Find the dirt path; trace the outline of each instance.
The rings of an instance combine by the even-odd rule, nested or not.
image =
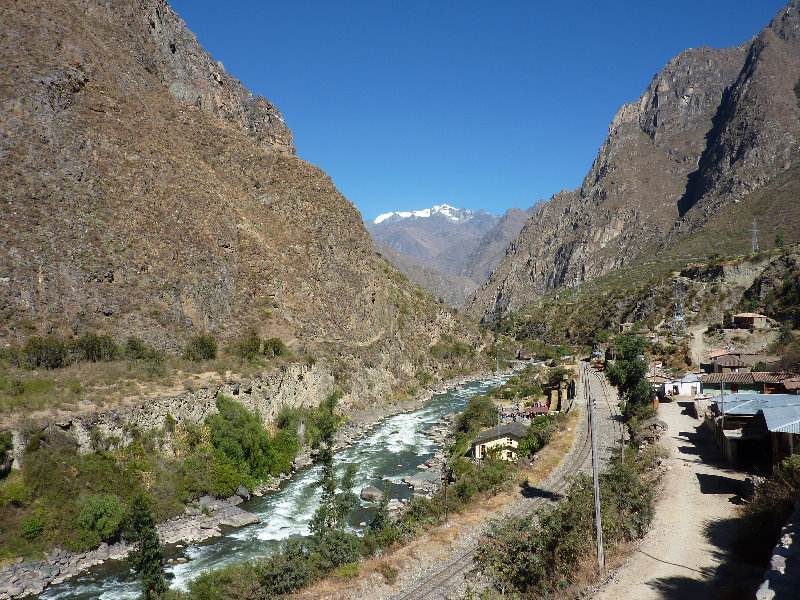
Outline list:
[[[753,567],[733,563],[731,548],[737,529],[736,499],[744,474],[725,468],[706,430],[700,427],[701,422],[688,415],[689,398],[678,397],[676,401],[661,404],[659,416],[669,424],[669,432],[661,441],[670,452],[663,481],[663,488],[650,532],[635,548],[633,554],[600,590],[591,596],[594,600],[705,599],[728,599],[752,597],[753,583],[760,575]]]

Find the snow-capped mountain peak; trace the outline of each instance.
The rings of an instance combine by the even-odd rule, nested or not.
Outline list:
[[[417,217],[418,218],[427,218],[439,214],[453,221],[460,221],[470,217],[473,213],[468,209],[459,209],[445,204],[434,206],[435,207],[414,211],[396,211],[382,214],[375,218],[374,225],[390,219],[396,221],[401,219]]]

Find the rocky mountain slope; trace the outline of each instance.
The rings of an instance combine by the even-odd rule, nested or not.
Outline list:
[[[464,276],[454,275],[449,275],[422,262],[402,254],[387,244],[377,241],[373,241],[373,248],[378,253],[408,278],[428,291],[448,305],[454,307],[460,307],[468,296],[475,291],[476,285],[474,281]]]
[[[487,319],[500,312],[513,311],[551,291],[594,279],[645,255],[655,256],[666,244],[673,244],[702,227],[737,203],[747,203],[751,194],[797,163],[800,153],[800,109],[794,88],[800,75],[795,67],[800,61],[800,4],[793,0],[756,38],[737,48],[720,49],[700,48],[687,50],[670,61],[656,76],[637,102],[621,106],[609,128],[609,133],[580,189],[557,193],[550,201],[539,206],[488,281],[466,302],[465,309],[475,317]],[[771,204],[780,211],[792,211],[797,199],[787,194]],[[756,215],[770,223],[772,234],[779,225],[773,215]],[[742,221],[735,226],[747,229],[749,221]],[[786,229],[790,239],[799,232]]]
[[[279,111],[265,98],[255,97],[206,53],[184,23],[163,0],[33,0],[23,3],[1,0],[3,28],[0,32],[0,148],[2,211],[0,222],[0,345],[16,344],[33,333],[69,336],[94,329],[122,340],[133,334],[158,348],[175,351],[191,336],[208,330],[227,343],[253,327],[261,337],[281,336],[297,356],[353,356],[359,363],[390,372],[389,383],[409,378],[430,359],[424,351],[444,333],[477,343],[477,332],[375,255],[358,210],[338,192],[325,172],[296,157],[292,136]]]

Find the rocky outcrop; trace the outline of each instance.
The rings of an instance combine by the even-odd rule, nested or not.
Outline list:
[[[800,41],[797,36],[800,7],[794,0],[754,40],[740,47],[717,50],[708,48],[688,49],[673,59],[658,73],[638,101],[621,107],[610,124],[609,133],[580,189],[556,194],[550,201],[539,206],[488,281],[464,304],[469,315],[488,320],[496,314],[514,310],[547,293],[596,278],[694,232],[733,202],[747,202],[746,196],[797,162],[800,155],[796,140],[800,139],[800,112],[793,90],[798,74],[790,66],[800,61]]]
[[[85,18],[102,21],[108,26],[126,34],[132,58],[161,83],[175,99],[184,105],[198,108],[206,114],[228,121],[269,150],[291,155],[296,153],[292,133],[278,109],[262,96],[255,97],[241,82],[226,72],[221,62],[215,61],[200,45],[197,38],[165,0],[147,0],[135,3],[124,0],[101,2],[85,1],[74,8],[85,12]],[[120,73],[119,77],[128,77],[130,73]]]
[[[84,412],[64,411],[54,414],[31,415],[28,419],[15,419],[12,428],[15,449],[24,448],[29,435],[40,429],[62,431],[75,440],[81,453],[87,453],[95,450],[96,439],[115,439],[124,447],[130,442],[134,431],[145,432],[165,428],[169,419],[188,425],[202,424],[209,415],[217,412],[215,401],[219,393],[233,398],[251,411],[257,411],[266,426],[272,422],[283,407],[298,408],[314,408],[336,389],[333,374],[323,365],[292,364],[271,373],[265,373],[251,379],[207,386],[176,395],[154,396],[124,405]],[[16,451],[14,467],[19,468],[17,459],[22,453]]]

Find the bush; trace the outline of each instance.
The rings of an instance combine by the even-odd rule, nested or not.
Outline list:
[[[310,555],[306,550],[302,541],[298,540],[287,540],[280,551],[265,559],[258,561],[255,566],[261,586],[272,595],[278,595],[289,594],[304,587],[310,583],[313,576]]]
[[[73,341],[71,345],[78,361],[97,362],[114,360],[118,356],[119,350],[113,339],[107,335],[100,335],[90,332]]]
[[[592,481],[587,475],[579,475],[570,486],[563,500],[553,508],[540,514],[538,520],[531,516],[520,518],[511,517],[494,523],[487,538],[480,542],[475,555],[479,568],[500,586],[520,596],[547,596],[568,585],[575,573],[575,565],[589,559],[594,551],[594,510]],[[607,551],[620,543],[643,537],[653,515],[655,482],[644,476],[633,466],[616,463],[600,479],[601,502],[603,510],[603,536]]]
[[[273,337],[264,341],[262,353],[268,357],[278,357],[290,354],[288,348],[280,338]]]
[[[233,344],[228,350],[235,356],[244,361],[251,361],[259,356],[262,342],[254,328],[248,331],[245,337]]]
[[[529,427],[526,436],[521,441],[519,445],[519,454],[525,456],[530,456],[537,452],[547,444],[551,439],[558,427],[558,415],[542,415],[534,418]]]
[[[309,549],[311,553],[311,563],[315,571],[320,574],[327,573],[340,566],[360,560],[363,548],[363,542],[358,535],[337,529],[330,529],[324,535],[317,538],[311,538]]]
[[[213,336],[206,334],[193,337],[188,343],[184,349],[184,353],[187,359],[197,362],[215,359],[217,355],[217,342]]]
[[[53,336],[42,337],[36,336],[31,336],[26,341],[20,353],[21,361],[21,365],[30,368],[35,368],[39,367],[47,369],[54,369],[63,367],[68,364],[68,358],[69,354],[67,344],[58,338]]]
[[[80,512],[76,521],[87,547],[95,547],[101,542],[114,542],[119,538],[125,516],[125,508],[115,494],[90,494],[79,499],[78,504],[80,508]]]
[[[467,407],[455,420],[454,427],[457,432],[470,433],[485,427],[490,427],[496,424],[497,420],[497,410],[494,404],[490,398],[486,396],[477,396],[470,399]]]
[[[22,519],[19,525],[18,534],[25,539],[31,541],[39,537],[43,533],[45,526],[42,520],[35,516],[29,516]]]

